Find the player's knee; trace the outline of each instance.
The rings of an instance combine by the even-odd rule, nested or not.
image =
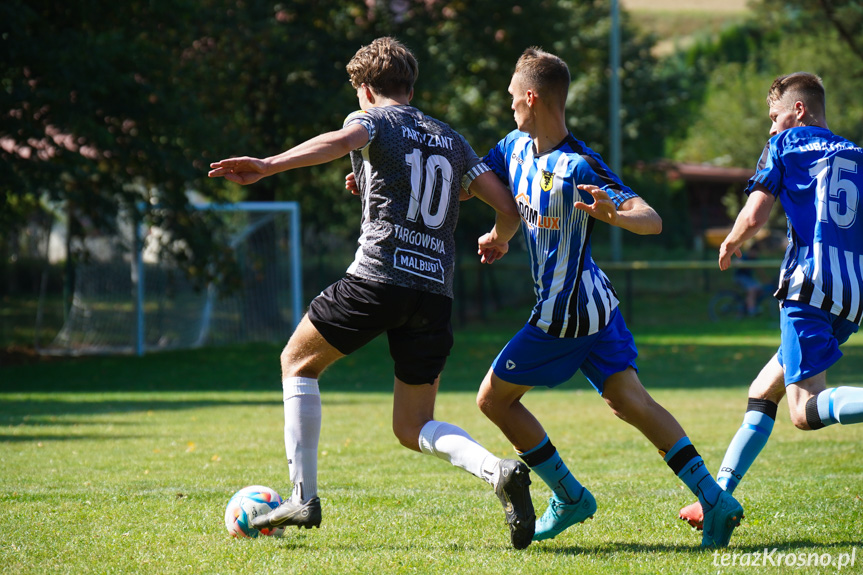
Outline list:
[[[509,410],[513,403],[507,399],[495,396],[494,392],[487,388],[481,386],[476,398],[476,404],[480,411],[493,422],[496,422],[502,418],[506,417]]]
[[[624,421],[628,421],[634,417],[643,410],[643,405],[634,398],[620,397],[604,397],[606,403],[616,417]]]
[[[317,367],[314,357],[296,353],[289,344],[283,350],[280,355],[280,361],[283,378],[292,377],[305,377],[317,379],[319,377],[322,370]]]
[[[626,405],[619,402],[615,403],[611,402],[607,402],[608,405],[613,415],[620,420],[627,423],[632,423],[636,418],[632,410]]]
[[[807,431],[814,429],[810,426],[806,416],[805,410],[793,410],[790,415],[793,425],[798,429]]]
[[[302,376],[300,372],[303,371],[303,364],[297,360],[296,354],[293,353],[288,344],[282,351],[280,355],[280,361],[283,377],[297,377]]]
[[[419,438],[420,428],[409,424],[403,420],[395,418],[394,417],[392,429],[394,434],[402,446],[415,451],[420,451],[419,444]]]
[[[492,409],[493,401],[488,395],[482,387],[477,393],[476,400],[476,404],[480,411],[488,417],[492,413]]]
[[[801,420],[793,420],[793,422],[796,428],[800,430],[807,431],[811,431],[812,429],[809,425],[807,421],[805,419]]]

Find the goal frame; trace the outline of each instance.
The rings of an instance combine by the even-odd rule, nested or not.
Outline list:
[[[291,301],[293,326],[295,330],[303,313],[302,276],[300,213],[299,202],[290,201],[288,202],[247,202],[225,203],[191,203],[193,209],[200,211],[239,211],[254,212],[283,211],[289,213],[290,229],[290,263]],[[145,227],[140,224],[134,226],[134,235],[135,254],[132,260],[132,279],[135,295],[135,312],[136,322],[134,352],[136,356],[144,356],[146,349],[145,331],[146,327],[144,308],[145,295],[144,234]]]

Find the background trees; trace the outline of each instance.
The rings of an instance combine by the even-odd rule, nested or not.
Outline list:
[[[233,154],[270,155],[325,130],[336,129],[357,104],[343,67],[355,50],[375,37],[392,33],[416,51],[421,71],[414,104],[463,131],[480,155],[513,127],[506,88],[514,61],[525,47],[537,44],[562,56],[571,66],[573,78],[568,121],[573,132],[603,154],[607,148],[607,79],[609,8],[607,1],[541,0],[525,4],[487,0],[418,1],[300,0],[278,3],[259,0],[152,0],[59,2],[50,0],[10,0],[0,5],[0,155],[4,168],[0,173],[0,252],[8,248],[8,238],[46,198],[58,201],[70,215],[71,232],[80,235],[111,229],[118,211],[136,212],[143,219],[168,231],[160,240],[191,274],[203,278],[222,272],[230,257],[212,246],[209,225],[190,211],[186,192],[194,189],[211,199],[296,200],[302,204],[305,229],[312,237],[353,237],[358,217],[354,199],[346,195],[341,182],[349,161],[294,172],[242,189],[205,178],[208,162]],[[753,165],[767,136],[764,94],[773,76],[801,68],[821,74],[827,85],[831,128],[852,139],[863,140],[863,106],[857,96],[863,83],[863,7],[851,0],[760,0],[751,19],[687,50],[659,59],[650,52],[656,42],[624,13],[622,61],[625,176],[637,179],[631,167],[661,158],[742,166]],[[483,208],[465,205],[462,230],[468,235],[489,217]],[[652,200],[674,211],[680,205],[657,196]],[[670,189],[661,182],[651,184],[660,197]]]
[[[724,32],[717,41],[701,43],[685,53],[673,56],[670,61],[686,62],[696,74],[691,77],[698,95],[689,111],[692,121],[675,123],[681,128],[668,144],[669,155],[679,160],[731,166],[753,167],[767,139],[770,125],[767,116],[766,93],[776,76],[797,71],[808,71],[820,75],[825,82],[829,126],[835,132],[856,142],[863,141],[863,104],[858,96],[863,85],[863,5],[853,0],[821,0],[814,2],[799,0],[763,0],[753,4],[754,14],[750,19]]]

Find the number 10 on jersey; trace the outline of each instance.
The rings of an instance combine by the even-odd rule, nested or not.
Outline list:
[[[437,229],[445,222],[451,193],[452,171],[452,166],[444,156],[438,155],[431,155],[424,162],[420,149],[414,149],[411,153],[405,155],[405,161],[411,169],[411,196],[407,216],[408,221],[416,221],[420,214],[426,227],[433,229]],[[436,205],[432,207],[433,196],[438,187],[440,191]]]

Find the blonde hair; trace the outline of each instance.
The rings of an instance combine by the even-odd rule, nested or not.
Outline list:
[[[368,45],[360,48],[346,66],[352,86],[357,89],[363,84],[373,89],[375,93],[385,97],[398,96],[410,93],[418,75],[418,65],[416,59],[410,50],[397,40],[391,37],[382,37],[375,40]]]
[[[534,90],[541,96],[557,101],[561,107],[565,106],[569,86],[571,79],[567,64],[560,58],[537,47],[530,47],[524,51],[516,64],[514,75],[518,75],[526,88]]]
[[[775,78],[768,92],[767,101],[768,107],[779,103],[788,96],[795,102],[802,101],[812,115],[823,118],[825,114],[825,91],[821,78],[816,75],[805,72],[797,72]]]

